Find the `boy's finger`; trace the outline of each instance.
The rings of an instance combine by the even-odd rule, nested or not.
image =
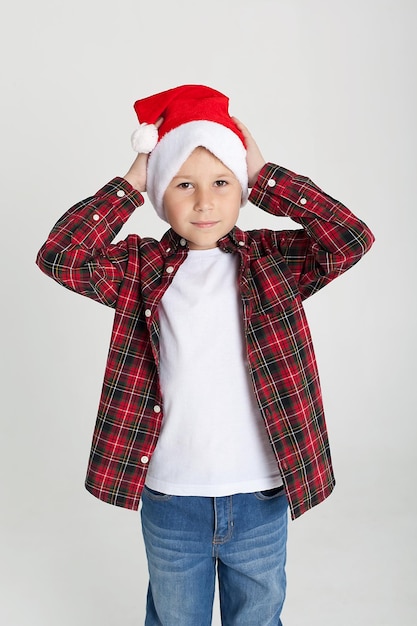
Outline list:
[[[234,121],[239,128],[243,131],[244,131],[248,134],[250,134],[248,128],[236,117],[232,116],[233,121]]]
[[[246,142],[253,141],[253,139],[251,134],[247,127],[237,118],[236,117],[232,117],[232,118],[245,138]]]

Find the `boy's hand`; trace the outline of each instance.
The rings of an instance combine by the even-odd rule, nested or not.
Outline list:
[[[141,153],[138,154],[127,173],[124,177],[137,191],[142,192],[146,191],[146,181],[147,163],[149,155]]]
[[[254,139],[245,125],[235,117],[232,118],[244,136],[247,148],[247,154],[248,182],[250,188],[254,186],[261,170],[266,163],[266,161],[262,155],[258,146]]]
[[[127,173],[123,178],[129,182],[134,188],[140,192],[146,191],[146,183],[147,165],[149,154],[139,153],[135,159]],[[160,118],[154,125],[158,128],[162,123],[164,118]]]

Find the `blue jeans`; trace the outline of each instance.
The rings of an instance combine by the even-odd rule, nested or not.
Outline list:
[[[281,626],[280,616],[285,596],[286,584],[285,570],[288,508],[287,499],[282,489],[214,498],[206,497],[170,496],[145,488],[143,495],[141,512],[143,533],[148,562],[149,582],[145,626],[210,626],[215,588],[216,568],[218,574],[221,617],[223,626]]]

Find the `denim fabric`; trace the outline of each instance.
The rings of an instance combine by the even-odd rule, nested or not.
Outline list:
[[[288,510],[288,502],[282,488],[262,492],[221,497],[170,496],[144,488],[141,513],[144,540],[148,559],[149,583],[145,626],[210,626],[217,569],[222,625],[227,626],[281,626],[280,616],[285,596],[286,584],[285,570]]]

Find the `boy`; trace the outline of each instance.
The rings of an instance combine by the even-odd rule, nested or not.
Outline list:
[[[325,499],[333,491],[334,481],[315,358],[302,301],[355,264],[371,246],[374,238],[363,222],[305,178],[265,161],[246,127],[228,114],[228,98],[209,87],[186,85],[137,101],[135,107],[141,125],[131,140],[139,155],[124,178],[115,178],[94,196],[74,206],[59,220],[38,255],[38,266],[62,285],[115,308],[115,320],[85,487],[103,501],[136,510],[142,497],[142,525],[148,561],[149,579],[146,626],[201,626],[210,625],[217,567],[222,621],[229,626],[262,626],[281,624],[280,616],[285,594],[285,564],[288,503],[293,519]],[[110,243],[132,212],[142,204],[145,189],[159,216],[172,226],[160,241],[131,235],[119,243]],[[303,227],[296,230],[243,232],[235,226],[240,207],[249,196],[251,202],[268,212],[291,217]]]

